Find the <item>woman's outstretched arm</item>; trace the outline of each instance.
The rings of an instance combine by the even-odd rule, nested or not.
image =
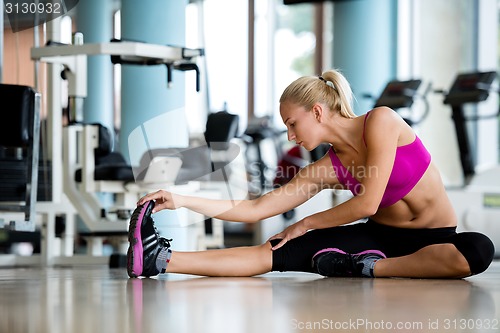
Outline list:
[[[256,199],[248,200],[222,200],[196,197],[177,194],[162,190],[147,194],[138,201],[138,206],[152,199],[156,202],[153,213],[165,209],[176,209],[182,207],[195,211],[204,215],[228,221],[253,223],[269,217],[283,213],[296,207],[303,203],[323,189],[329,187],[338,182],[330,162],[326,154],[322,159],[303,168],[297,174],[290,182],[279,188],[275,189]]]

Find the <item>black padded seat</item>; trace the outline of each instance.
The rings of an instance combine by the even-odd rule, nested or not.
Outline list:
[[[239,116],[237,115],[231,114],[226,111],[220,111],[218,112],[209,114],[207,118],[206,129],[204,134],[206,142],[211,149],[218,150],[227,150],[229,147],[230,140],[237,137],[239,124]]]
[[[12,211],[25,213],[24,223],[15,226],[16,230],[35,231],[35,222],[34,218],[38,187],[39,142],[40,124],[40,105],[41,95],[32,88],[27,86],[4,84],[0,84],[0,98],[2,105],[0,112],[2,119],[0,123],[0,171],[3,176],[0,185],[1,190],[0,202],[1,200],[0,211]],[[24,204],[10,204],[13,198],[22,199],[18,196],[23,196]],[[18,152],[11,156],[8,152]],[[15,224],[22,221],[11,221]]]
[[[28,147],[33,141],[33,110],[35,107],[35,101],[34,97],[36,93],[33,88],[27,86],[4,84],[0,84],[0,98],[2,102],[2,106],[1,110],[2,120],[0,123],[0,142],[3,147]]]
[[[98,147],[94,151],[95,164],[94,177],[94,181],[124,181],[129,182],[135,180],[132,167],[128,165],[123,156],[118,152],[113,152],[112,149],[113,145],[111,132],[103,125],[98,123],[97,122],[89,125],[97,126],[99,131],[98,138]],[[75,173],[75,182],[82,182],[82,170],[78,169]]]
[[[124,181],[129,182],[135,180],[132,167],[128,165],[122,155],[116,152],[113,152],[108,155],[101,157],[97,158],[94,174],[94,180],[99,181]],[[75,173],[75,182],[82,182],[82,170],[78,169]]]

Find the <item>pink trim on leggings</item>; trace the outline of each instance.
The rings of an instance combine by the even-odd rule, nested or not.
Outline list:
[[[347,254],[347,253],[337,248],[326,248],[319,251],[315,254],[314,253],[313,259],[318,255],[322,253],[329,252],[336,252],[342,254]],[[367,250],[351,255],[359,255],[371,253],[380,255],[381,256],[386,259],[386,255],[382,252],[378,250]]]

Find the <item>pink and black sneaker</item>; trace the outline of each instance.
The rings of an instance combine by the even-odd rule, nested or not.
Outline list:
[[[158,231],[155,226],[151,214],[154,205],[154,201],[149,201],[144,204],[136,208],[133,213],[130,222],[128,234],[129,246],[127,256],[127,270],[129,277],[135,278],[140,276],[147,277],[154,276],[161,273],[165,273],[166,267],[170,260],[172,253],[170,249],[170,240],[160,237]]]
[[[373,271],[375,264],[378,260],[386,258],[385,254],[378,250],[368,250],[353,254],[347,253],[337,248],[328,248],[320,251],[315,254],[312,259],[313,268],[318,274],[329,277],[374,277]]]

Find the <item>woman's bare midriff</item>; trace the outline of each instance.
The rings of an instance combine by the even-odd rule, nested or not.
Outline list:
[[[371,219],[381,224],[395,227],[406,228],[431,228],[454,227],[457,223],[456,215],[446,193],[439,173],[435,165],[431,163],[428,169],[413,189],[403,199],[388,207],[380,209]]]

